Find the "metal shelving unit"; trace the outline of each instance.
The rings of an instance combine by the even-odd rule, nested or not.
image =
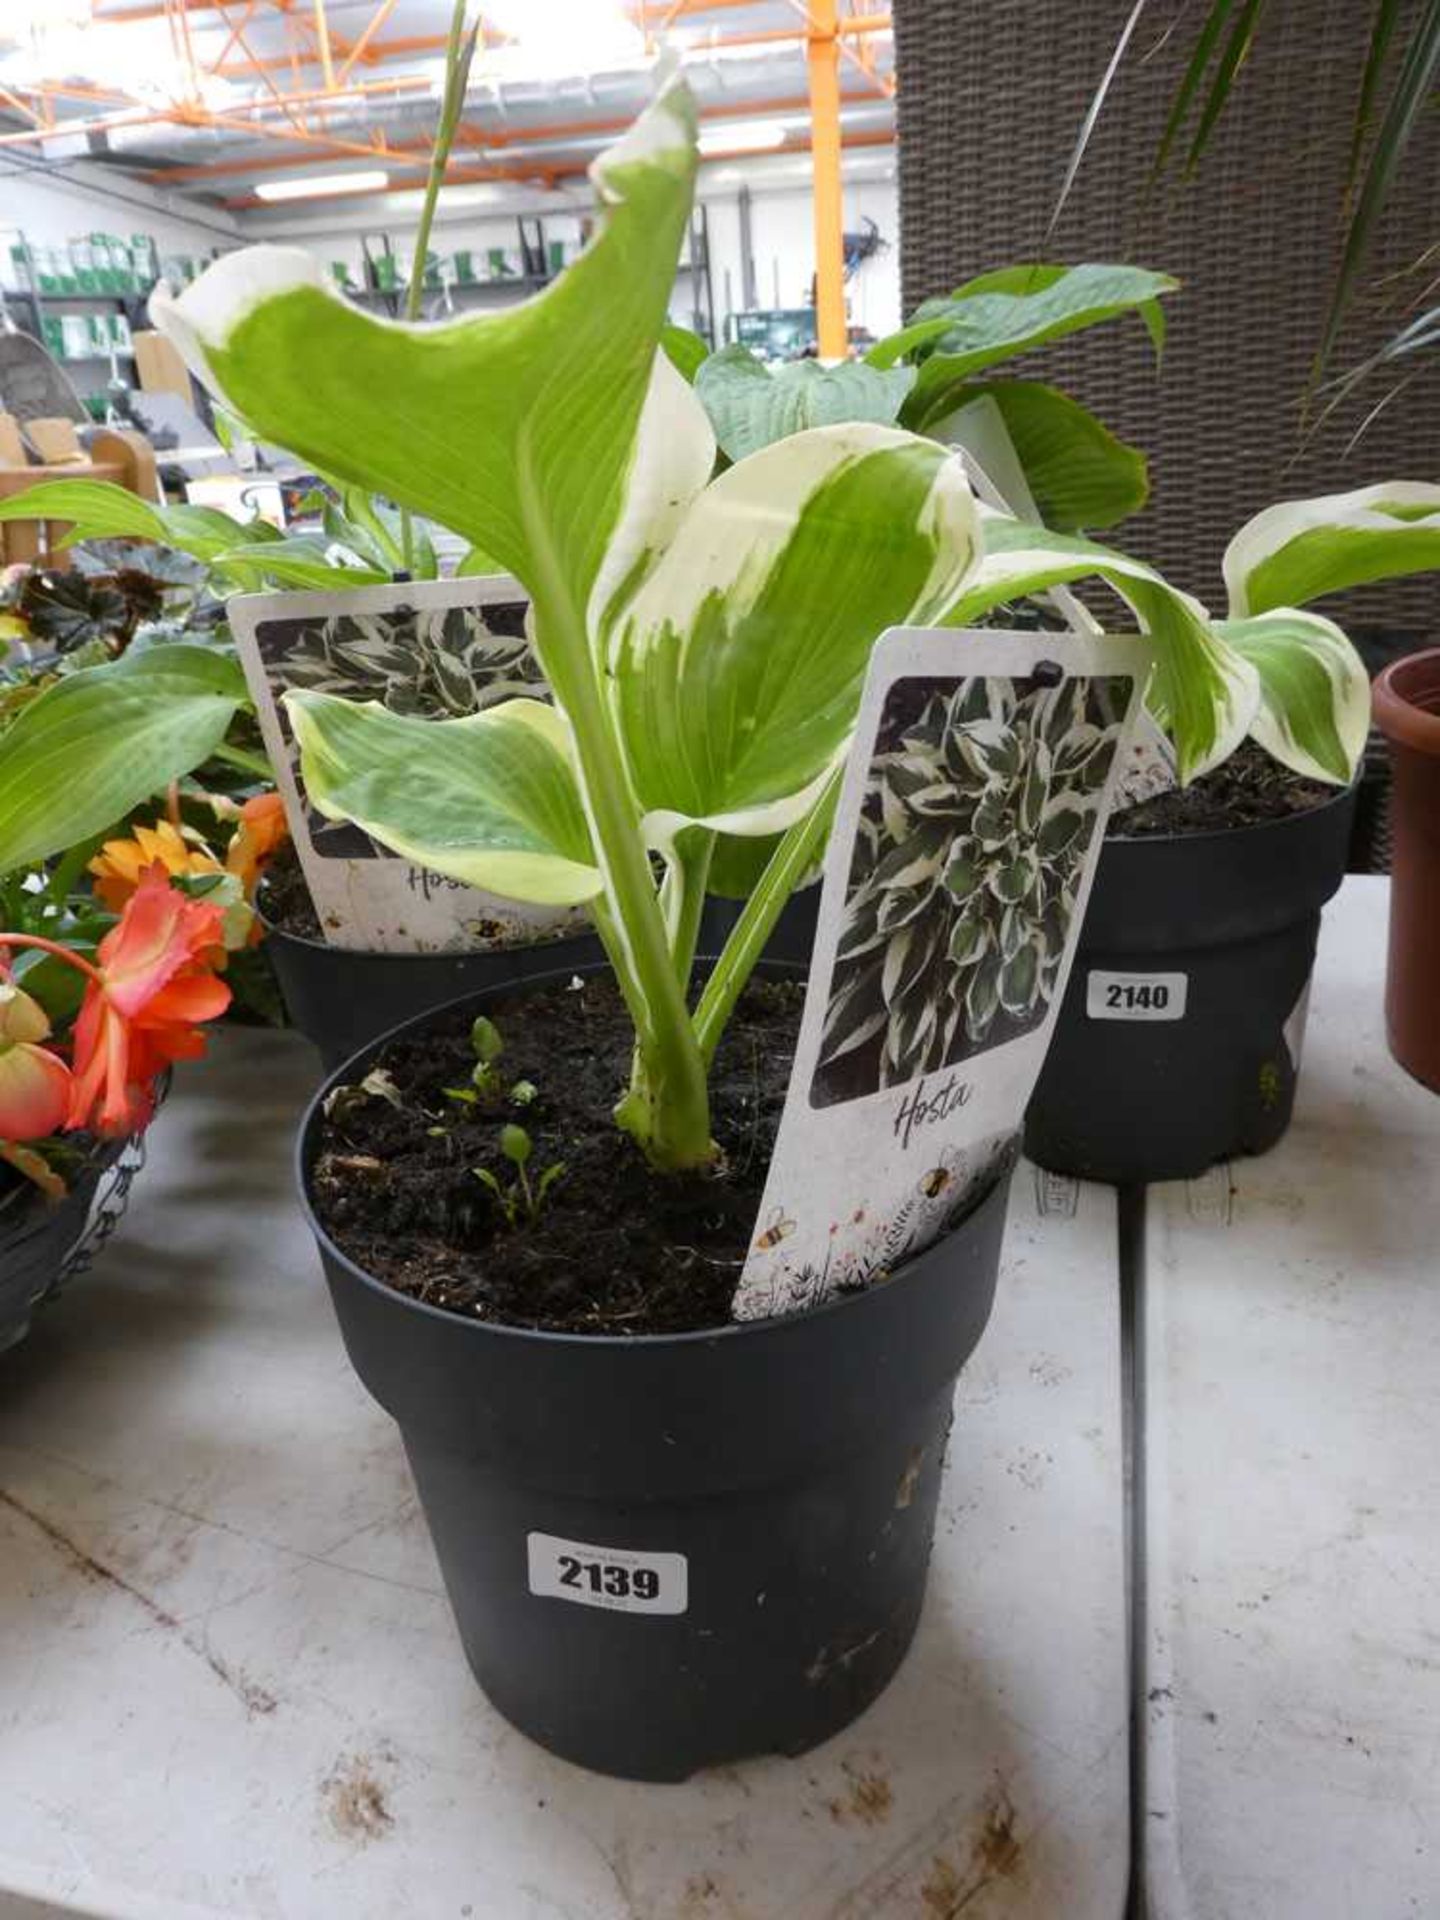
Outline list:
[[[713,289],[707,210],[703,204],[692,209],[688,235],[687,256],[677,265],[677,281],[688,283],[690,294],[690,310],[686,322],[713,349],[716,345]]]
[[[517,273],[494,273],[484,278],[442,277],[442,273],[427,271],[424,289],[424,309],[427,319],[462,307],[522,298],[550,284],[563,263],[555,258],[541,218],[533,216],[516,216],[517,248],[523,269]],[[358,304],[399,317],[402,312],[407,289],[401,280],[401,262],[387,233],[361,235],[365,282],[360,288],[345,284],[341,289]],[[469,250],[462,250],[460,256],[468,261],[472,256]]]

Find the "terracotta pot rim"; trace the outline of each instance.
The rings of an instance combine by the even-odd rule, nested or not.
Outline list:
[[[1440,757],[1440,648],[1434,648],[1393,661],[1375,680],[1373,690],[1375,723],[1390,741],[1431,756]]]

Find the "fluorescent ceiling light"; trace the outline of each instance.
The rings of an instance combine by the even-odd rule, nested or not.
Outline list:
[[[700,132],[698,144],[701,156],[715,153],[760,152],[783,147],[788,135],[789,123],[778,120],[739,120],[732,122],[707,126]]]
[[[296,179],[258,182],[253,190],[261,200],[275,202],[383,190],[389,185],[389,174],[382,170],[363,170],[343,174],[312,176]]]

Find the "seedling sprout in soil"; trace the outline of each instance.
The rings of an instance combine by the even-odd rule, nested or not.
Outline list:
[[[516,1168],[516,1178],[506,1185],[488,1168],[471,1169],[493,1195],[509,1227],[513,1230],[534,1222],[539,1215],[547,1193],[564,1176],[564,1163],[552,1163],[541,1172],[537,1181],[532,1184],[527,1169],[533,1154],[533,1143],[529,1134],[519,1124],[509,1123],[500,1130],[499,1143],[501,1154]]]

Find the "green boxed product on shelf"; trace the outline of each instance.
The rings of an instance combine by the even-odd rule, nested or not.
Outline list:
[[[509,267],[506,261],[505,249],[497,247],[488,248],[487,256],[489,267],[489,278],[500,279],[511,277]]]
[[[148,234],[133,233],[130,237],[130,249],[132,266],[137,292],[148,292],[158,276],[158,257],[154,239]]]
[[[88,237],[77,237],[69,242],[67,254],[75,290],[88,293],[101,291],[99,273],[93,240]]]
[[[548,244],[548,254],[551,273],[559,273],[565,265],[565,243],[561,240],[551,240]]]
[[[342,290],[350,285],[348,267],[344,261],[330,261],[330,269],[333,280]]]
[[[41,319],[41,327],[43,343],[48,351],[56,358],[65,358],[65,345],[63,323],[58,316],[44,315]]]
[[[475,277],[472,251],[457,249],[454,255],[454,267],[456,284],[474,284]]]
[[[374,263],[377,286],[385,291],[397,291],[399,282],[397,263],[393,256],[381,255]]]

